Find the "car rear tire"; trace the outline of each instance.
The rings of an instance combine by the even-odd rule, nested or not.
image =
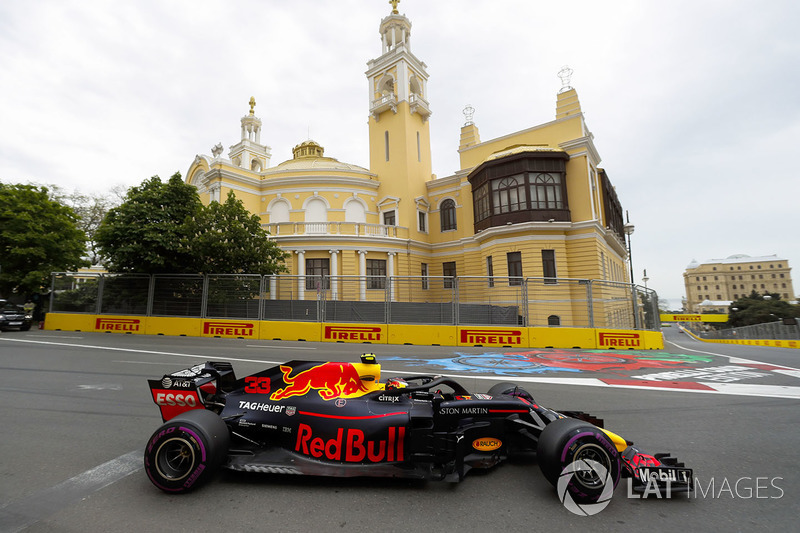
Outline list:
[[[487,393],[491,396],[507,395],[524,399],[534,404],[533,396],[525,389],[511,382],[502,382],[491,387]]]
[[[144,459],[145,470],[152,483],[161,490],[171,493],[186,493],[210,479],[227,456],[230,436],[227,426],[218,415],[203,409],[194,409],[178,415],[163,425],[152,435],[145,448]]]
[[[547,425],[540,435],[537,448],[537,460],[546,479],[561,492],[567,491],[574,502],[581,504],[594,503],[609,499],[619,481],[621,471],[619,453],[611,440],[600,428],[577,419],[567,418],[557,420]],[[563,502],[567,494],[558,494]]]

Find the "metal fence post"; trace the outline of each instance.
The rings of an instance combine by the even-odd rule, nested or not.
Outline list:
[[[148,296],[147,305],[146,316],[152,316],[154,303],[155,289],[155,275],[151,274],[150,273],[149,278]]]
[[[100,272],[98,282],[97,296],[96,307],[96,314],[101,314],[102,310],[102,304],[105,276],[102,272],[101,274]]]
[[[636,285],[631,282],[631,291],[633,307],[634,321],[634,329],[638,330],[641,329],[641,323],[639,315],[638,300],[638,294],[636,290]]]
[[[451,278],[452,282],[452,295],[451,300],[453,303],[453,316],[455,325],[460,325],[460,318],[459,314],[460,309],[459,292],[458,288],[459,282],[459,278],[454,276]]]
[[[586,286],[587,309],[588,317],[588,327],[593,328],[594,326],[594,316],[593,303],[592,284],[592,280],[585,280]]]

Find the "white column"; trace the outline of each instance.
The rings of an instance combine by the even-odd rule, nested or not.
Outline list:
[[[329,250],[331,256],[330,265],[331,285],[330,283],[331,295],[331,300],[338,300],[338,250]]]
[[[277,276],[273,274],[270,278],[270,299],[275,300],[277,299]]]
[[[359,274],[360,278],[359,282],[360,300],[365,302],[366,298],[366,288],[367,284],[366,279],[366,258],[367,250],[358,250],[359,258]]]
[[[298,277],[298,281],[297,292],[299,301],[304,299],[305,285],[305,262],[304,258],[305,250],[297,250],[296,253],[298,257]]]
[[[260,126],[256,126],[256,133],[255,142],[258,144],[260,144],[260,138],[261,128]]]
[[[394,275],[394,258],[397,252],[388,252],[387,269],[387,283],[389,283],[390,291],[390,301],[395,301],[395,289],[394,284],[390,278]]]

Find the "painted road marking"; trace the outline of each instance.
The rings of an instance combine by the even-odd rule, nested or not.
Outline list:
[[[0,531],[7,532],[18,532],[36,522],[54,514],[64,508],[79,502],[86,497],[142,469],[142,454],[141,450],[135,450],[84,472],[59,484],[41,491],[22,500],[12,502],[0,508]]]
[[[800,387],[714,383],[704,383],[710,388],[696,388],[694,382],[662,382],[673,384],[666,386],[662,384],[656,385],[642,384],[640,380],[599,379],[595,378],[554,378],[519,376],[511,376],[507,374],[502,379],[511,378],[518,382],[541,383],[563,385],[590,386],[678,392],[703,393],[767,397],[796,399],[800,398]],[[18,342],[125,352],[191,358],[205,360],[209,357],[202,355],[108,347],[16,339],[0,338],[0,341]],[[747,364],[764,364],[756,362],[715,353],[695,351],[673,343],[679,349],[728,358],[733,363],[737,360]],[[500,376],[458,375],[447,373],[449,377],[461,379],[475,379],[497,381]],[[278,365],[284,362],[224,357],[229,361]],[[418,375],[420,372],[400,371],[383,369],[383,375],[397,374]],[[790,367],[771,365],[781,369],[798,370]]]

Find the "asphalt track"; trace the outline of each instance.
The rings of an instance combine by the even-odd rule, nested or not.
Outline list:
[[[192,531],[213,529],[290,531],[541,530],[588,528],[598,531],[673,530],[712,531],[793,530],[799,510],[800,478],[796,455],[800,417],[800,354],[798,350],[706,344],[694,340],[672,328],[665,328],[667,346],[663,352],[528,350],[254,341],[39,331],[0,333],[0,423],[0,531]],[[532,459],[505,464],[485,473],[472,473],[460,484],[408,482],[395,480],[316,478],[225,472],[190,496],[165,495],[152,486],[140,468],[143,444],[161,421],[144,380],[208,359],[231,360],[239,376],[291,359],[353,360],[364,351],[376,352],[384,374],[427,373],[454,375],[468,388],[481,393],[498,381],[518,381],[531,391],[540,403],[554,408],[587,410],[605,419],[606,425],[649,452],[669,451],[694,468],[700,490],[691,497],[637,499],[630,496],[624,479],[609,505],[595,516],[581,517],[567,511]]]

